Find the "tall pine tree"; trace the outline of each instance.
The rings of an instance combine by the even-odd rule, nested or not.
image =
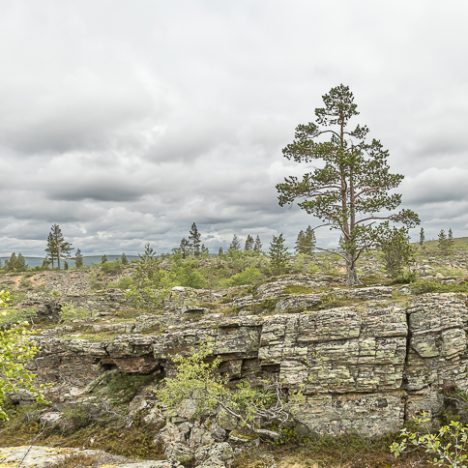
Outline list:
[[[75,267],[79,269],[83,267],[83,256],[80,249],[79,248],[76,250],[75,257]]]
[[[425,232],[423,227],[421,227],[419,235],[419,244],[422,248],[424,246],[425,238]]]
[[[277,236],[273,236],[269,249],[269,254],[271,266],[274,273],[280,273],[284,272],[288,262],[289,256],[287,248],[285,246],[285,241],[284,237],[282,233]]]
[[[246,239],[245,241],[244,250],[247,252],[253,251],[255,242],[253,237],[249,234],[248,234]]]
[[[201,239],[201,235],[199,231],[195,222],[193,222],[189,234],[188,239],[192,253],[197,257],[200,256],[201,252],[201,246],[202,244]]]
[[[296,129],[294,141],[283,149],[283,154],[286,158],[301,163],[309,164],[317,160],[322,162],[311,172],[305,173],[301,180],[295,176],[286,177],[284,182],[277,185],[280,206],[296,203],[308,213],[322,221],[321,225],[340,232],[343,238],[343,257],[346,263],[348,284],[352,285],[358,283],[357,270],[357,262],[363,251],[378,244],[383,234],[390,234],[390,229],[376,229],[383,220],[402,223],[408,227],[413,227],[420,222],[418,216],[411,210],[395,211],[401,203],[401,195],[394,192],[404,177],[399,174],[392,174],[387,161],[389,154],[377,139],[367,139],[369,131],[367,126],[353,125],[352,120],[358,113],[353,94],[347,86],[340,85],[331,89],[323,98],[324,106],[315,110],[315,122],[299,125]]]
[[[447,241],[447,245],[449,253],[451,253],[453,249],[454,245],[453,231],[450,227],[448,231]]]
[[[50,231],[49,235],[48,235],[46,251],[53,266],[53,261],[56,260],[58,269],[62,268],[61,267],[61,260],[69,258],[70,253],[72,249],[71,244],[65,240],[59,224],[53,224]]]
[[[449,249],[447,237],[444,229],[441,229],[438,235],[438,247],[439,251],[442,255],[446,255],[449,253]]]
[[[262,252],[262,248],[263,248],[261,240],[258,234],[255,239],[255,241],[254,245],[253,250],[255,253],[259,254]]]
[[[239,239],[237,235],[235,233],[229,247],[229,253],[235,253],[240,251],[241,249],[241,244]]]

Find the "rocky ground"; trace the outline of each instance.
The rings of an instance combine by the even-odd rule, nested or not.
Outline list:
[[[31,320],[41,350],[32,366],[44,383],[48,406],[32,407],[27,395],[12,395],[14,418],[0,430],[0,466],[17,466],[27,450],[22,445],[34,444],[21,466],[219,467],[240,466],[252,467],[375,466],[396,466],[379,444],[379,462],[357,440],[382,438],[401,429],[413,416],[423,410],[436,417],[450,409],[449,396],[453,390],[468,392],[468,268],[466,251],[460,251],[445,260],[429,253],[419,255],[416,270],[419,280],[413,286],[382,281],[381,266],[369,256],[361,272],[369,284],[349,289],[342,283],[339,264],[334,265],[334,273],[294,273],[270,278],[260,284],[211,289],[197,289],[173,286],[159,306],[143,311],[136,306],[123,288],[101,286],[107,282],[115,285],[118,278],[101,279],[96,290],[96,271],[42,272],[2,276],[2,286],[11,289],[16,297],[14,316]],[[173,356],[178,353],[188,355],[206,340],[212,344],[212,352],[221,362],[219,369],[229,382],[275,380],[286,393],[300,389],[304,397],[296,417],[293,437],[282,447],[267,445],[244,430],[233,417],[217,411],[201,420],[194,418],[194,405],[188,400],[172,415],[166,414],[154,395],[163,378],[174,374]],[[315,437],[321,435],[335,451],[343,450],[327,437],[358,447],[348,458],[329,453]],[[88,450],[62,452],[55,448],[63,444]],[[132,274],[132,266],[117,273],[120,278]],[[357,464],[353,461],[359,453],[368,457]],[[105,455],[101,448],[119,456]]]

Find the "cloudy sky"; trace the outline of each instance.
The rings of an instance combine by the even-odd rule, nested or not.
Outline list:
[[[468,235],[468,34],[468,2],[460,0],[433,1],[320,0],[79,0],[1,0],[0,31],[0,159],[1,165],[0,256],[19,250],[26,254],[43,255],[45,239],[52,223],[60,223],[67,238],[85,253],[139,252],[148,240],[159,252],[173,248],[195,220],[211,250],[230,240],[233,235],[260,234],[266,244],[274,233],[283,231],[291,244],[298,230],[315,221],[299,210],[277,207],[275,183],[298,168],[282,158],[281,148],[291,141],[296,124],[313,120],[313,113],[327,89],[342,82],[351,86],[361,113],[360,118],[390,151],[390,166],[406,176],[401,188],[406,206],[418,210],[429,238],[443,228],[452,227],[456,236]],[[323,244],[331,243],[328,231],[318,235]]]

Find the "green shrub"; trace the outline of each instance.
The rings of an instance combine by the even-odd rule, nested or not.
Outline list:
[[[26,366],[35,356],[38,352],[38,348],[35,342],[29,338],[31,334],[26,327],[26,325],[18,325],[4,330],[0,330],[0,420],[8,419],[8,415],[6,411],[5,405],[8,395],[22,391],[29,392],[37,401],[42,401],[42,396],[38,385],[35,380],[37,376],[29,370]],[[6,311],[2,310],[7,307],[11,297],[7,291],[1,290],[0,293],[0,315],[7,315]]]
[[[157,391],[157,397],[172,413],[176,413],[181,404],[185,401],[189,400],[195,403],[196,407],[194,418],[199,418],[214,411],[224,411],[236,418],[240,427],[275,440],[281,440],[281,434],[276,430],[268,429],[264,427],[277,428],[288,426],[299,403],[304,400],[300,391],[291,391],[288,400],[284,399],[279,386],[268,382],[263,382],[261,386],[254,387],[249,383],[244,381],[238,384],[234,388],[227,386],[227,380],[217,372],[220,362],[220,358],[210,359],[212,352],[211,346],[206,343],[200,345],[197,351],[187,357],[179,355],[174,357],[173,361],[176,365],[176,372],[174,377],[164,379],[162,388]]]
[[[61,319],[64,321],[83,320],[91,317],[91,313],[88,309],[81,307],[77,307],[72,304],[63,304],[61,310]]]
[[[259,268],[253,267],[247,267],[242,271],[223,281],[222,280],[222,284],[226,286],[254,285],[259,283],[264,276],[262,272]]]
[[[118,280],[118,281],[115,285],[117,288],[126,290],[131,288],[134,284],[132,278],[127,276]]]
[[[400,431],[399,442],[394,442],[389,448],[396,458],[400,457],[404,453],[419,448],[424,450],[429,456],[432,465],[442,467],[459,468],[463,468],[467,466],[468,458],[468,425],[455,421],[451,421],[450,423],[439,428],[438,432],[432,433],[424,431],[411,432],[405,428]],[[429,424],[431,419],[426,415],[424,415],[415,422],[421,426]]]
[[[100,264],[100,269],[104,272],[108,274],[115,274],[119,273],[122,269],[122,264],[119,259],[114,261],[104,261],[106,262]]]
[[[152,312],[156,309],[160,309],[163,307],[165,299],[168,297],[169,293],[168,289],[158,289],[147,287],[133,287],[126,291],[126,297],[129,302],[134,306],[141,309]]]
[[[461,293],[468,293],[468,281],[464,281],[459,283],[442,283],[438,281],[434,280],[418,280],[413,283],[410,286],[411,291],[415,294],[434,293],[444,293],[448,292]]]
[[[309,286],[303,285],[297,284],[299,285],[289,285],[284,289],[284,293],[286,294],[295,295],[312,294],[315,292],[314,289]]]

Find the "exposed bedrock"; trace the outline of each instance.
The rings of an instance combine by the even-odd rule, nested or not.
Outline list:
[[[397,430],[418,411],[426,410],[435,415],[442,409],[444,389],[453,388],[468,390],[467,362],[468,307],[466,294],[445,294],[428,294],[402,300],[371,300],[347,306],[328,309],[258,315],[222,316],[218,314],[204,315],[196,321],[176,321],[156,333],[124,333],[92,340],[62,335],[45,334],[40,337],[41,355],[36,359],[37,370],[41,377],[54,383],[52,394],[55,399],[66,400],[80,395],[93,380],[105,371],[117,369],[124,373],[155,374],[155,379],[172,373],[170,357],[176,353],[187,353],[200,342],[210,339],[215,353],[223,360],[220,369],[233,379],[253,379],[264,376],[277,378],[286,389],[301,386],[306,399],[297,417],[304,427],[315,432],[337,434],[352,430],[369,437]],[[307,304],[307,295],[296,300]]]

